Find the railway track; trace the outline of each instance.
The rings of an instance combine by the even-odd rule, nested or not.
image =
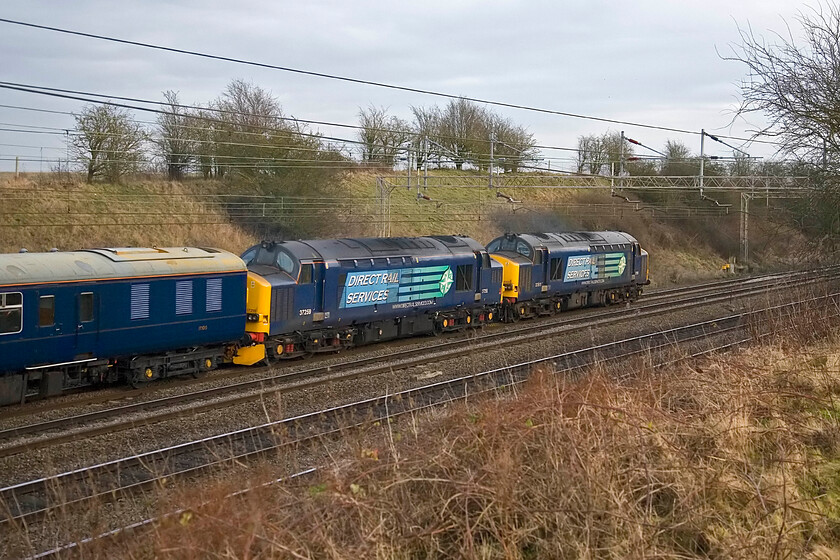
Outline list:
[[[25,405],[11,406],[0,409],[0,422],[36,414],[46,414],[72,408],[89,407],[121,401],[128,401],[142,399],[148,394],[168,389],[174,384],[181,388],[204,385],[209,381],[218,382],[233,380],[252,373],[258,374],[270,368],[251,368],[246,371],[238,367],[228,367],[218,371],[213,375],[195,379],[187,377],[173,378],[158,382],[147,387],[134,389],[125,387],[101,389],[91,393],[87,387],[67,392],[63,397],[56,397],[48,400],[34,399]],[[780,273],[730,278],[687,286],[652,291],[645,295],[643,302],[652,302],[685,294],[700,295],[736,285],[762,285],[779,280],[793,281],[797,278],[819,273],[828,273],[833,270],[840,270],[840,266],[780,274]],[[583,315],[601,314],[604,310],[588,308],[564,313],[571,319],[579,318]],[[378,346],[365,346],[350,351],[350,353],[363,353]],[[317,363],[318,359],[328,360],[336,355],[323,355],[312,358]],[[446,339],[457,339],[459,333],[446,333]],[[14,429],[0,430],[0,434],[10,434]],[[306,368],[304,372],[310,372],[318,367],[313,364],[313,368]],[[393,342],[407,342],[414,339],[403,340]],[[67,396],[74,398],[70,401],[65,400]],[[289,364],[284,369],[295,368]],[[84,396],[79,395],[83,392],[89,392]],[[499,324],[492,327],[505,327]]]
[[[211,376],[194,379],[188,377],[170,378],[142,388],[115,387],[91,392],[89,387],[69,390],[61,397],[55,397],[48,399],[33,398],[23,405],[12,405],[0,409],[0,422],[37,413],[47,413],[73,407],[92,406],[123,400],[140,399],[148,393],[169,387],[168,383],[176,383],[180,387],[187,387],[205,384],[210,377],[214,381],[222,381],[244,376],[243,369],[238,367],[228,367],[217,371]],[[649,291],[643,301],[654,301],[661,298],[670,297],[693,292],[698,294],[702,291],[712,291],[728,286],[766,283],[786,277],[791,278],[821,272],[828,272],[833,269],[840,269],[838,266],[782,274],[778,273],[730,278],[686,286]],[[589,309],[566,312],[566,316],[601,312]],[[377,346],[366,346],[355,349],[356,352],[363,352]],[[315,356],[315,361],[319,358],[328,359],[335,355]],[[73,401],[63,402],[62,397],[73,396]],[[250,368],[247,372],[260,372],[258,368]],[[448,337],[457,336],[457,333],[447,333]]]
[[[536,368],[566,375],[576,375],[596,362],[629,364],[634,356],[647,361],[654,366],[743,344],[776,333],[772,324],[765,319],[770,314],[791,314],[798,308],[823,309],[826,320],[838,317],[840,291],[802,301],[739,313],[542,358],[431,384],[193,441],[10,486],[0,489],[0,498],[9,512],[6,522],[28,526],[60,506],[64,511],[102,501],[134,496],[139,492],[175,478],[183,478],[241,463],[312,440],[340,436],[346,431],[377,422],[383,423],[469,397],[511,388],[526,381]]]
[[[337,365],[317,366],[257,379],[93,411],[10,428],[0,431],[0,450],[0,458],[42,448],[153,424],[222,407],[228,407],[264,399],[268,393],[309,388],[337,380],[346,380],[457,357],[499,347],[499,340],[509,344],[532,339],[535,331],[546,337],[570,330],[607,325],[725,301],[742,296],[752,296],[840,277],[840,266],[831,268],[788,275],[771,275],[738,281],[730,280],[691,287],[663,290],[632,306],[600,311],[596,316],[562,314],[539,320],[521,322],[496,331],[469,337],[446,337],[434,344],[378,355],[347,360]]]

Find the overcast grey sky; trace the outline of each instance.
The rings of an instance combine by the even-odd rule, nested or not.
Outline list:
[[[749,125],[741,120],[732,121],[746,67],[720,58],[738,38],[738,24],[770,37],[769,30],[785,31],[785,20],[798,36],[795,16],[807,4],[780,0],[632,1],[540,1],[434,0],[421,2],[220,0],[149,0],[145,2],[2,0],[0,17],[318,72],[533,107],[676,128],[742,136]],[[445,105],[447,99],[176,54],[0,23],[0,80],[150,99],[161,99],[162,90],[177,90],[185,103],[204,103],[218,96],[230,79],[243,78],[273,92],[288,116],[356,125],[359,108],[373,104],[409,120],[411,106]],[[499,107],[492,109],[528,129],[542,145],[575,147],[579,135],[621,130],[643,143],[660,149],[667,137],[678,139],[699,153],[699,137]],[[44,158],[63,156],[61,136],[0,132],[0,170],[14,169],[13,157],[38,158],[44,146]],[[72,129],[73,117],[0,108],[0,123]],[[0,104],[77,112],[84,104],[0,89]],[[328,136],[353,137],[352,130],[317,127]],[[752,154],[770,156],[773,149],[757,145],[746,147]],[[710,147],[707,152],[730,156],[725,147]],[[28,161],[23,169],[37,172],[40,164]],[[570,153],[552,152],[549,157],[571,157]]]

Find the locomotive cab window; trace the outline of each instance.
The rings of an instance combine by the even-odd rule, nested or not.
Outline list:
[[[0,294],[0,335],[11,334],[22,332],[22,293],[18,292],[11,293],[4,293]]]
[[[55,296],[51,295],[39,297],[39,326],[43,327],[55,325]]]
[[[87,292],[79,294],[79,322],[90,322],[94,320],[94,294],[91,292]]]
[[[523,241],[518,241],[516,245],[516,252],[529,259],[533,258],[532,257],[532,249],[528,244]]]
[[[473,265],[458,265],[456,271],[456,291],[468,291],[473,290]]]

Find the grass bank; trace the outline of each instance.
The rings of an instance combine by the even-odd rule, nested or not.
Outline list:
[[[653,285],[668,285],[721,275],[721,266],[739,252],[738,213],[715,217],[679,217],[684,210],[698,204],[696,200],[677,202],[671,215],[626,202],[603,191],[526,187],[528,176],[517,179],[519,186],[505,185],[487,188],[487,177],[474,173],[437,170],[428,188],[418,187],[416,175],[409,188],[407,178],[383,171],[361,169],[345,175],[339,184],[307,196],[305,187],[288,194],[284,185],[268,178],[252,181],[194,179],[180,183],[151,178],[129,178],[122,184],[83,184],[77,176],[32,174],[15,180],[10,174],[0,177],[0,192],[4,197],[0,251],[67,249],[95,246],[136,245],[194,245],[220,247],[238,253],[263,238],[349,237],[382,235],[405,236],[461,233],[485,243],[507,231],[547,231],[616,229],[631,232],[651,254],[651,273]],[[783,268],[802,262],[813,263],[831,256],[814,250],[799,232],[773,222],[758,209],[752,228],[752,248],[759,269]],[[390,183],[387,208],[383,206],[377,179],[383,177]],[[558,176],[556,186],[566,185],[572,179]]]

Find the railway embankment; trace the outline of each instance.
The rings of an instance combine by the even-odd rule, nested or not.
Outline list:
[[[709,217],[695,215],[697,200],[679,200],[664,209],[628,204],[604,191],[519,187],[493,188],[457,188],[468,172],[437,171],[433,186],[418,188],[416,175],[411,186],[390,189],[386,213],[376,181],[386,172],[362,169],[346,173],[334,192],[306,197],[281,185],[252,183],[243,179],[168,181],[153,178],[129,177],[122,184],[84,183],[76,175],[30,174],[17,179],[10,174],[0,176],[0,190],[6,202],[2,210],[5,225],[0,246],[1,252],[15,252],[24,247],[31,251],[68,250],[94,246],[212,246],[238,253],[263,238],[354,237],[382,235],[384,223],[392,236],[460,233],[486,243],[506,231],[622,230],[631,232],[651,254],[651,278],[655,286],[669,286],[722,275],[721,267],[740,252],[737,214]],[[825,251],[815,250],[799,232],[767,216],[755,215],[752,226],[751,245],[757,270],[785,269],[805,263],[812,265],[826,258]],[[389,177],[392,184],[407,183],[407,176]],[[476,184],[487,178],[473,173]],[[504,194],[519,202],[515,204],[497,194]],[[417,197],[419,191],[432,200]]]

